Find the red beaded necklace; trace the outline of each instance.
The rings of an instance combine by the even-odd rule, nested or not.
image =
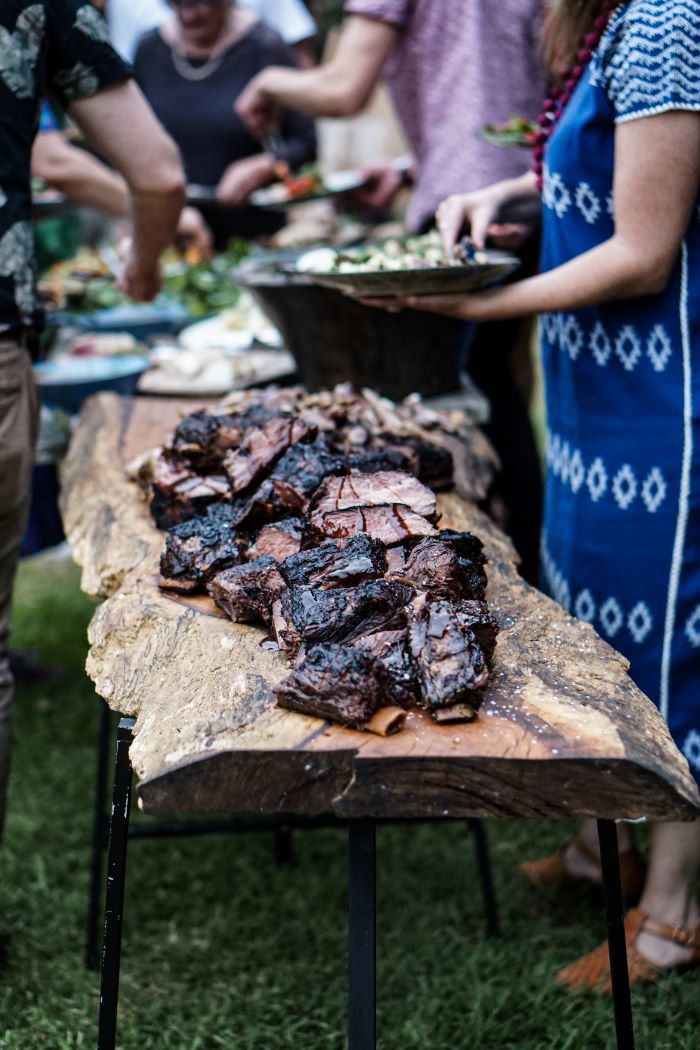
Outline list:
[[[577,54],[576,64],[562,76],[558,84],[550,92],[544,103],[538,122],[539,129],[535,135],[533,154],[533,168],[536,176],[538,190],[542,193],[543,183],[544,159],[547,144],[562,116],[564,111],[596,50],[607,27],[613,10],[619,5],[620,0],[603,0],[600,13],[595,19],[592,31],[587,33]]]

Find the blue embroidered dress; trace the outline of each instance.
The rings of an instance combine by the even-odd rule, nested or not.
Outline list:
[[[696,204],[672,277],[662,294],[542,317],[542,337],[548,419],[548,477],[542,557],[544,581],[551,595],[578,617],[589,622],[630,660],[632,677],[659,708],[700,783],[700,205]],[[548,145],[543,193],[544,237],[543,270],[558,266],[607,240],[614,232],[613,180],[615,124],[674,110],[700,111],[700,0],[631,0],[618,10]]]

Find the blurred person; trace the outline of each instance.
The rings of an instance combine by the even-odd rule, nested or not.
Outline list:
[[[292,52],[271,29],[250,12],[240,9],[230,0],[170,0],[174,15],[141,39],[134,64],[136,78],[159,119],[180,147],[189,183],[215,188],[217,203],[197,205],[214,235],[216,247],[222,249],[233,236],[252,237],[275,233],[286,222],[283,213],[261,210],[246,204],[251,193],[279,178],[280,168],[293,169],[316,159],[316,135],[311,119],[286,109],[282,114],[274,149],[266,147],[250,133],[232,105],[249,80],[271,63],[293,68],[297,64]]]
[[[124,178],[88,151],[72,144],[66,129],[57,118],[51,106],[46,102],[42,105],[38,132],[32,152],[31,171],[33,176],[41,178],[52,188],[60,192],[77,205],[95,210],[117,219],[128,220],[130,208],[130,190]],[[213,245],[212,234],[200,213],[195,208],[187,207],[182,210],[177,227],[177,241],[196,250],[204,259],[212,255]]]
[[[521,175],[529,166],[529,157],[521,151],[498,149],[483,142],[478,135],[485,124],[503,122],[513,115],[535,120],[546,87],[539,43],[544,0],[347,0],[346,16],[333,57],[314,70],[265,69],[251,81],[235,105],[253,133],[263,138],[277,125],[280,106],[293,107],[314,116],[346,117],[362,112],[381,77],[385,78],[412,155],[412,191],[406,222],[408,232],[419,232],[432,226],[437,205],[450,194],[471,190],[501,179]],[[528,326],[516,319],[481,327],[473,334],[467,370],[491,403],[491,418],[485,429],[499,455],[503,467],[494,486],[491,505],[505,511],[500,518],[520,553],[522,574],[533,583],[537,580],[542,487],[538,455],[520,382],[516,381],[516,367],[530,373]],[[406,183],[406,173],[396,164],[384,162],[367,166],[368,187],[361,198],[374,207],[386,207]],[[495,231],[504,246],[520,248],[525,270],[536,266],[537,245],[524,226],[502,225]]]
[[[5,0],[0,8],[0,52],[6,60],[0,64],[0,390],[0,829],[4,818],[11,749],[13,682],[7,654],[11,597],[20,544],[25,526],[38,421],[38,399],[33,380],[30,350],[36,342],[41,315],[35,293],[31,212],[30,161],[41,97],[49,90],[59,99],[93,148],[122,174],[131,191],[132,241],[120,283],[124,291],[135,300],[153,299],[160,287],[159,255],[172,239],[184,198],[184,176],[175,145],[159,125],[130,77],[128,68],[112,49],[103,17],[84,0]]]
[[[293,48],[300,66],[309,66],[315,63],[313,41],[317,31],[316,25],[303,0],[238,0],[239,7],[253,12],[277,32],[284,42]],[[129,62],[133,61],[140,39],[146,32],[159,26],[171,11],[166,0],[109,0],[107,15],[115,48]]]

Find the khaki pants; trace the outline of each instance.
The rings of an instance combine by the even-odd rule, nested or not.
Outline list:
[[[39,408],[29,353],[15,342],[4,340],[0,337],[0,834],[4,823],[12,738],[12,719],[13,681],[9,666],[7,647],[11,599],[20,546],[26,523],[30,496],[31,478],[38,427]]]

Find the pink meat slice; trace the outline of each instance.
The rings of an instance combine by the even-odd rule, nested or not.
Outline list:
[[[312,502],[312,511],[340,511],[358,507],[368,507],[382,505],[401,505],[426,518],[433,519],[436,513],[436,497],[434,492],[412,475],[402,471],[379,471],[375,473],[352,472],[346,476],[334,476],[326,478],[315,492]]]

